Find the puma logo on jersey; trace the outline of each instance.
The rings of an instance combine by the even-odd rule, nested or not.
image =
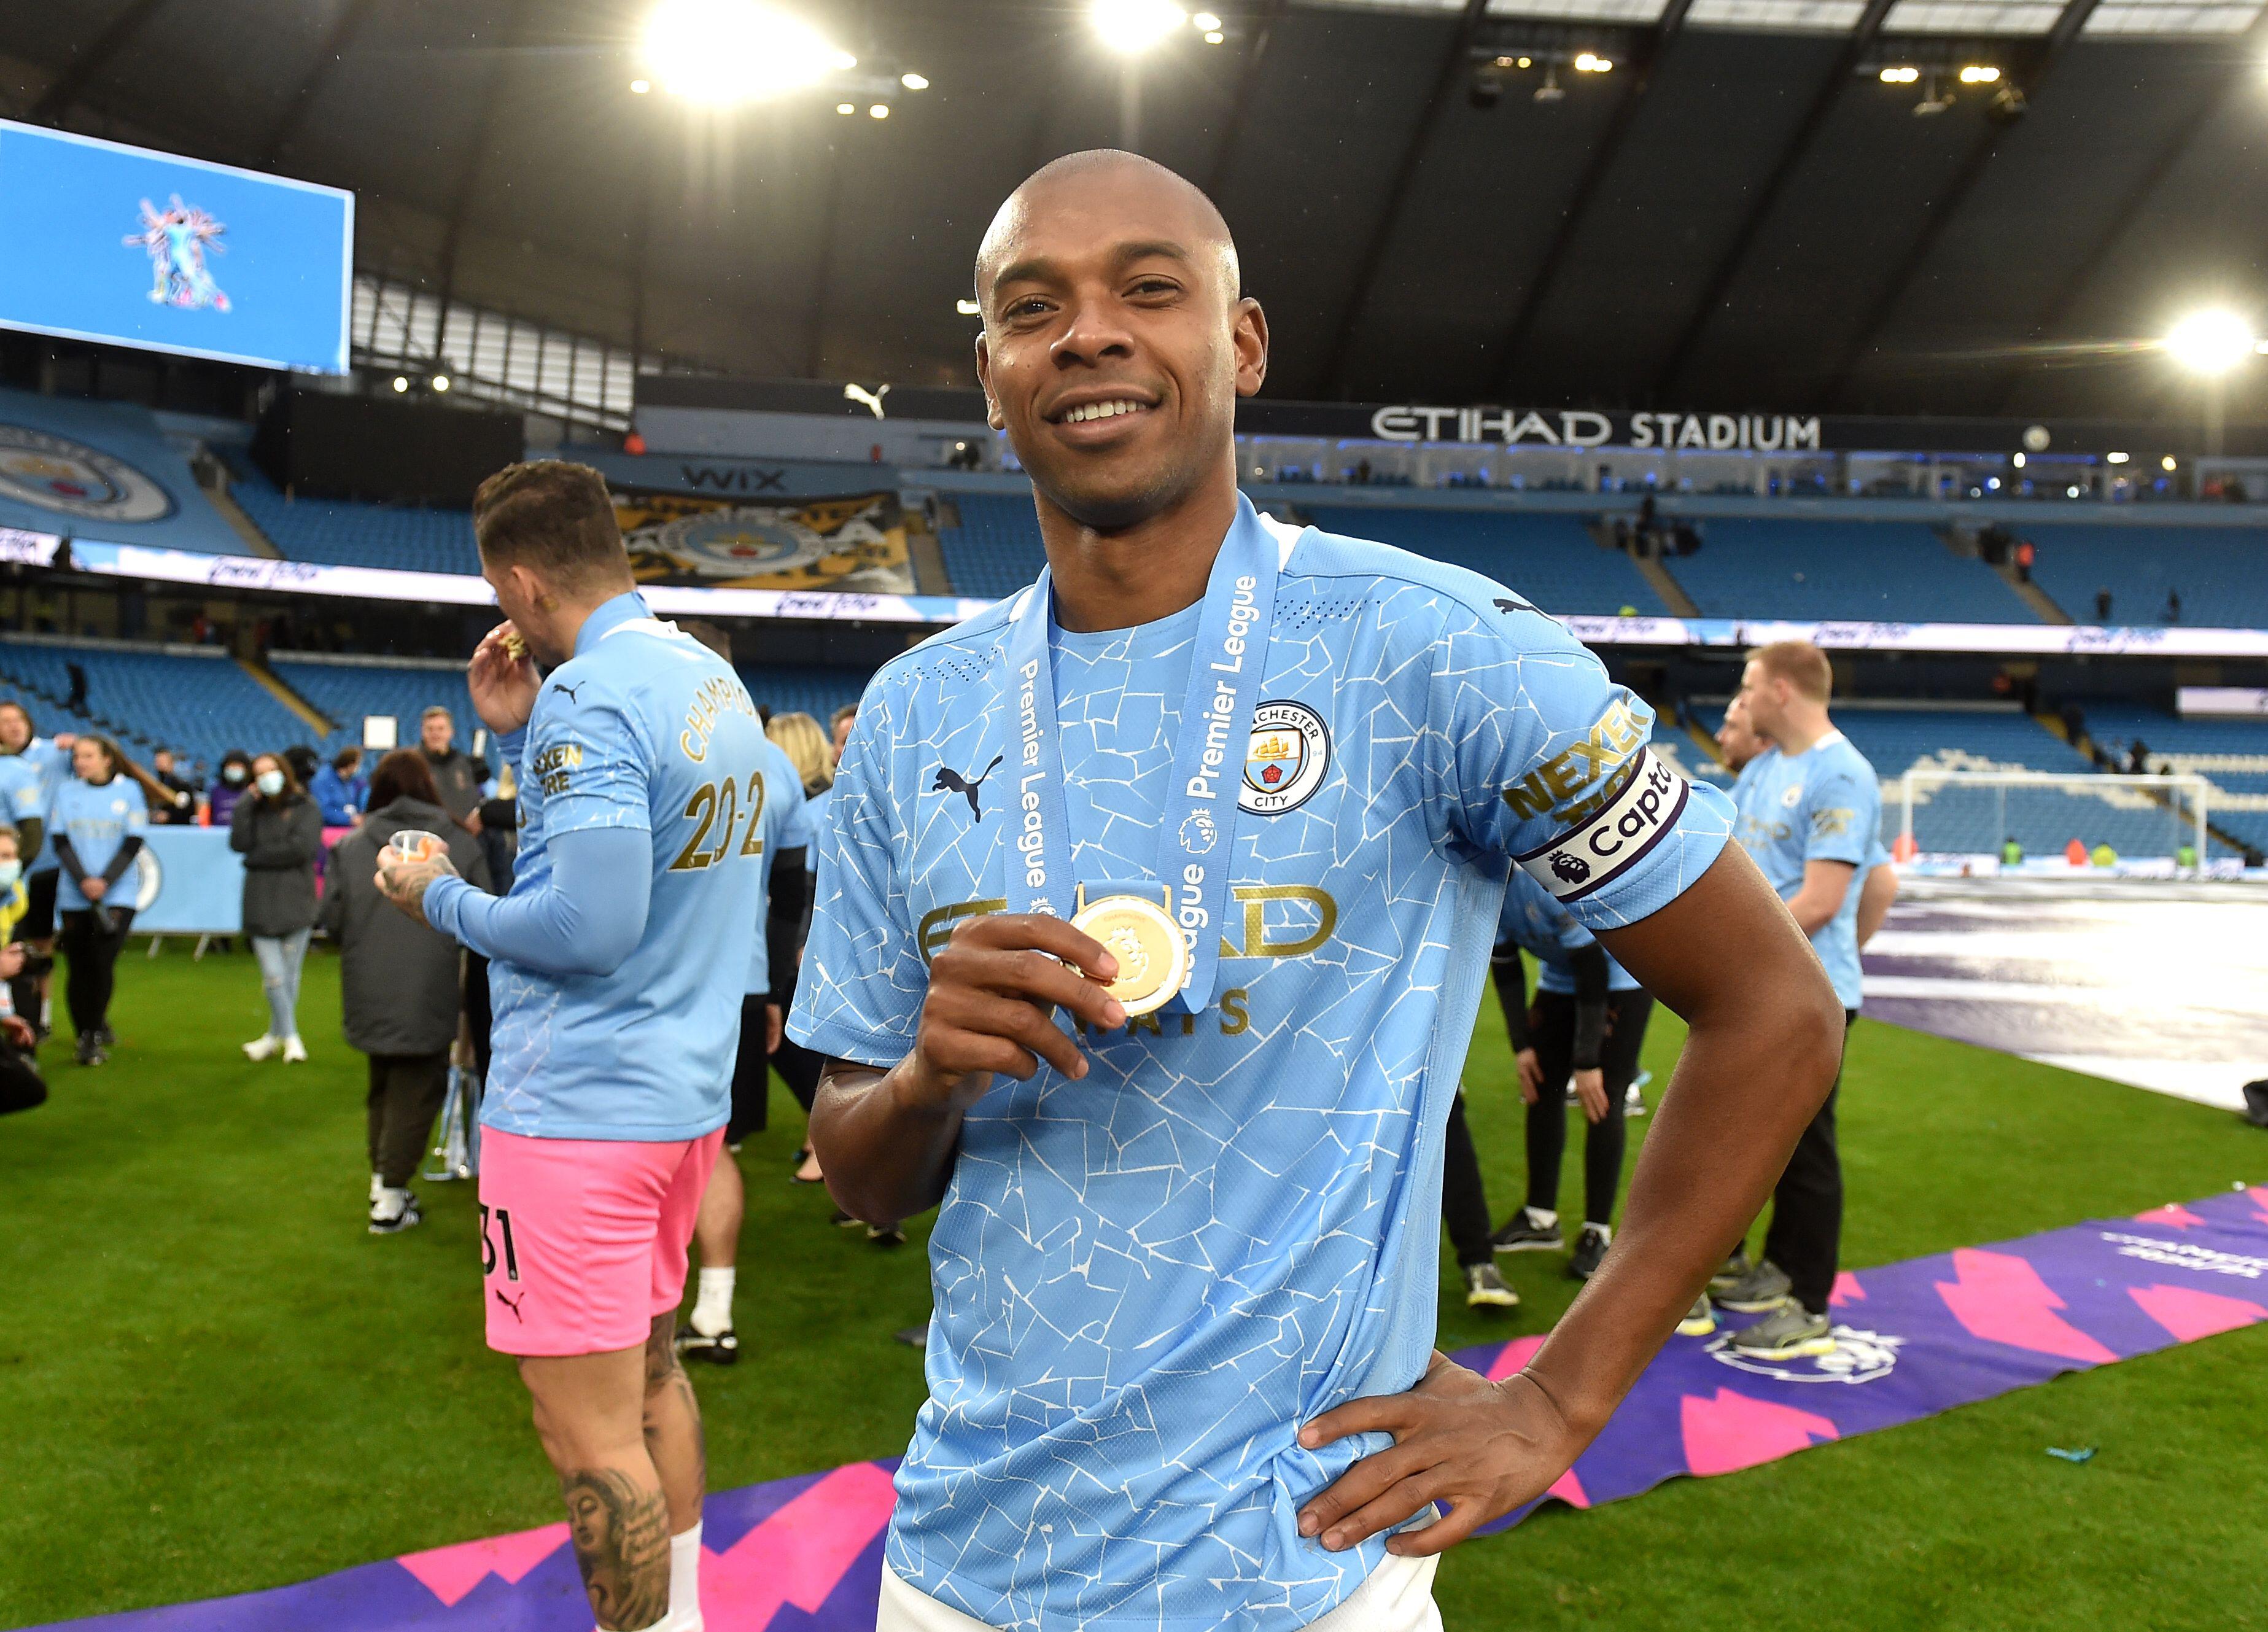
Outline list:
[[[1538,609],[1534,604],[1520,597],[1508,595],[1494,598],[1494,605],[1498,611],[1508,614],[1517,613],[1536,613]]]
[[[527,1294],[524,1290],[518,1299],[507,1298],[500,1289],[492,1289],[493,1294],[498,1303],[504,1305],[514,1314],[515,1320],[524,1324],[524,1320],[519,1306]]]
[[[975,821],[983,820],[978,792],[984,782],[1005,756],[997,754],[981,775],[970,780],[948,767],[940,767],[937,771],[930,791],[958,791],[966,797]]]
[[[569,696],[571,702],[575,702],[578,701],[577,695],[582,685],[588,682],[578,682],[574,687],[555,680],[553,684],[554,689]]]

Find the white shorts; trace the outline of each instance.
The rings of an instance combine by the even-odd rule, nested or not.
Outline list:
[[[1334,1609],[1309,1625],[1306,1632],[1441,1632],[1442,1621],[1431,1592],[1439,1558],[1388,1555],[1358,1589]],[[984,1624],[936,1600],[904,1582],[885,1563],[881,1577],[877,1632],[991,1632]]]

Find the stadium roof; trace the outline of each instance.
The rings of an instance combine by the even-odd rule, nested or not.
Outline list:
[[[957,312],[976,241],[1002,194],[1048,157],[1123,138],[1208,186],[1230,217],[1277,335],[1271,394],[1291,398],[2022,415],[2194,415],[2198,391],[2137,346],[2192,305],[2227,302],[2268,328],[2268,165],[2262,5],[2240,0],[1214,0],[1224,42],[1181,34],[1126,71],[1067,0],[797,0],[805,14],[863,59],[850,89],[792,98],[724,114],[630,90],[644,0],[82,0],[18,11],[0,61],[0,107],[17,116],[313,178],[360,194],[358,262],[495,309],[750,373],[967,384],[973,320]],[[2231,417],[2268,418],[2267,358],[2229,388]],[[1960,84],[1965,64],[1999,68],[1998,84]],[[1611,72],[1575,72],[1580,52],[1610,60]],[[2029,111],[2004,119],[2012,86]]]

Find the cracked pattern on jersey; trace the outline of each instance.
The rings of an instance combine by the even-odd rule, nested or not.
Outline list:
[[[1567,830],[1643,742],[1651,716],[1558,628],[1482,578],[1386,548],[1307,532],[1281,581],[1262,702],[1303,703],[1329,731],[1329,771],[1311,798],[1275,815],[1239,814],[1227,920],[1214,1006],[1194,1017],[1165,1011],[1086,1040],[1088,1078],[1001,1079],[971,1112],[932,1246],[936,1312],[927,1360],[930,1393],[902,1468],[887,1560],[910,1584],[993,1627],[1301,1628],[1340,1602],[1379,1562],[1382,1540],[1336,1556],[1296,1535],[1298,1504],[1378,1445],[1300,1449],[1297,1426],[1348,1398],[1409,1387],[1432,1349],[1442,1131],[1477,1004],[1510,860]],[[1006,621],[998,608],[888,665],[870,687],[820,841],[819,905],[790,1032],[821,1052],[887,1066],[910,1048],[931,952],[968,910],[998,910],[1018,814],[1014,719],[997,678]],[[1194,610],[1136,630],[1057,636],[1055,664],[1074,875],[1091,886],[1149,879],[1160,823],[1190,814],[1169,770],[1197,621]],[[1716,857],[1730,827],[1723,798],[1697,789],[1676,829],[1637,867],[1570,909],[1592,928],[1632,923],[1676,896]],[[1565,792],[1525,814],[1505,797],[1554,768]],[[1006,754],[983,786],[981,820],[938,772],[969,779]]]

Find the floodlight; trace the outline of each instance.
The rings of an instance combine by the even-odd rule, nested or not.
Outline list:
[[[652,85],[650,81],[643,77],[634,79],[630,83],[629,89],[634,94],[644,95],[651,92]]]
[[[964,316],[977,316],[981,314],[981,307],[978,302],[970,298],[964,298],[956,301],[955,308],[958,314]]]
[[[1572,66],[1577,72],[1605,73],[1610,71],[1614,65],[1610,60],[1586,51],[1578,55],[1573,61]]]
[[[1901,65],[1884,67],[1880,71],[1879,77],[1881,83],[1895,85],[1917,84],[1920,72],[1916,67]]]
[[[1220,31],[1224,26],[1221,18],[1209,11],[1199,11],[1190,18],[1191,26],[1201,33],[1210,33]]]
[[[1532,58],[1527,55],[1521,55],[1516,59],[1515,67],[1525,70],[1532,66]]]
[[[906,90],[916,92],[924,91],[930,88],[931,81],[925,77],[918,73],[908,72],[900,76],[900,83]]]
[[[2245,320],[2227,309],[2208,309],[2188,314],[2175,325],[2163,340],[2163,347],[2182,366],[2199,375],[2218,376],[2234,369],[2243,358],[2255,353],[2257,341]]]
[[[1997,66],[1971,64],[1962,67],[1959,75],[1960,82],[1966,85],[1993,84],[2000,78],[2000,70]]]
[[[430,383],[431,388],[437,393],[446,393],[451,387],[452,382],[450,377],[445,373],[437,373],[431,377]]]
[[[2131,457],[2127,452],[2120,451],[2113,451],[2106,453],[2105,458],[2107,463],[2114,466],[2124,465],[2129,462]]]
[[[836,110],[839,115],[854,115],[857,111],[855,105],[849,102],[837,103]]]
[[[1105,44],[1113,50],[1130,56],[1147,51],[1190,20],[1185,9],[1167,0],[1092,0],[1090,11],[1094,26]]]
[[[764,98],[811,85],[856,65],[856,57],[835,48],[813,26],[778,8],[753,0],[662,0],[649,15],[644,38],[644,55],[654,78],[673,94],[700,102],[725,105]]]
[[[1203,37],[1207,45],[1218,46],[1225,42],[1226,35],[1220,29],[1205,32]]]
[[[410,383],[406,376],[395,375],[392,381],[392,389],[398,393],[404,393],[408,392]]]
[[[2015,468],[2020,470],[2025,467],[2027,461],[2027,455],[2021,452],[2017,452],[2012,457],[2012,466]]]
[[[891,109],[888,104],[877,102],[869,107],[868,112],[871,118],[878,121],[886,120],[890,116]]]
[[[2161,462],[2161,469],[2169,474],[2177,470],[2177,461],[2174,456],[2167,455],[2162,458]]]

